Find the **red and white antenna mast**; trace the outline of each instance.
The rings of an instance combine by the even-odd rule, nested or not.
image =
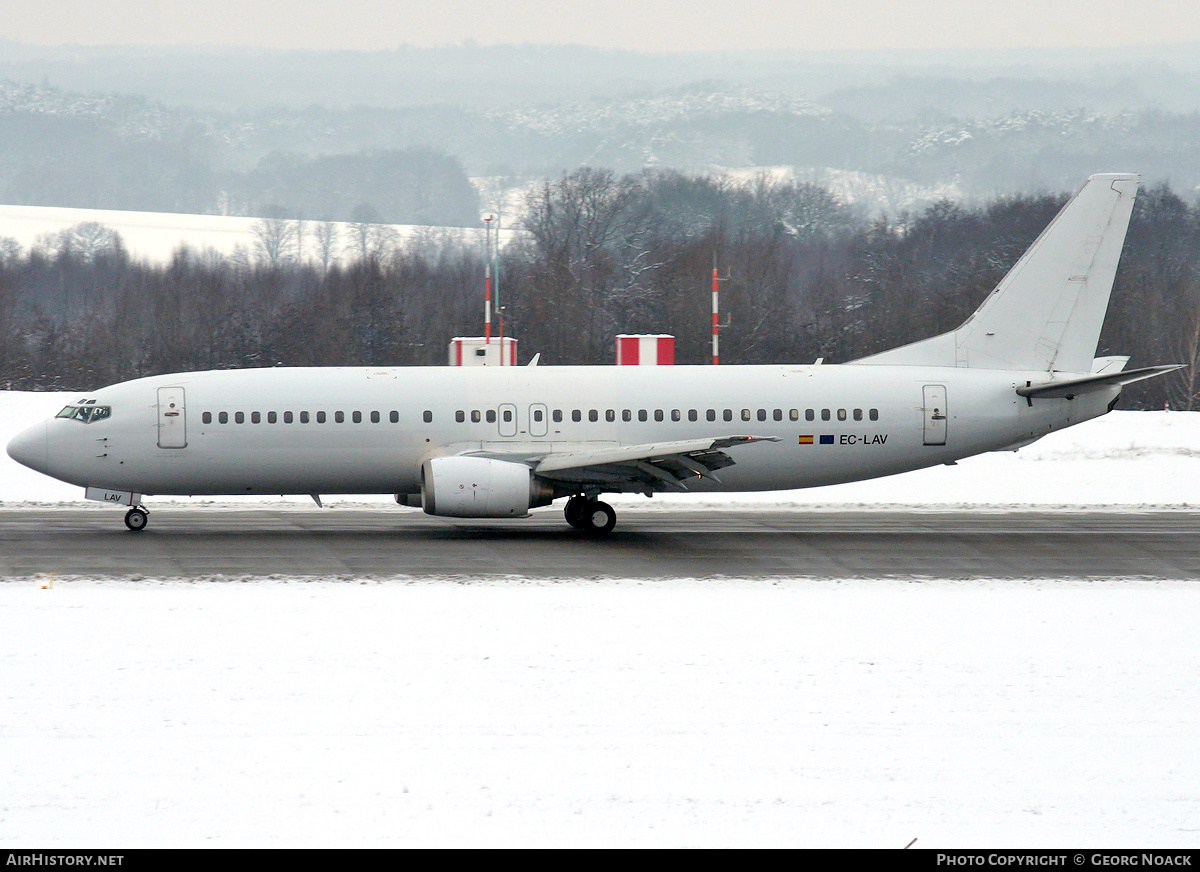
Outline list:
[[[484,218],[485,224],[485,324],[485,344],[490,344],[492,320],[492,288],[490,224],[494,216],[490,215]]]
[[[714,251],[712,278],[712,364],[715,366],[719,364],[719,281],[716,254]]]

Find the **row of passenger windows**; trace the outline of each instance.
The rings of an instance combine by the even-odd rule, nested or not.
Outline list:
[[[263,413],[256,411],[248,413],[238,411],[231,414],[233,423],[242,424],[248,421],[253,424],[261,424],[264,420],[269,424],[275,424],[281,420],[285,424],[299,423],[308,424],[314,420],[319,424],[325,424],[330,418],[324,410],[315,412],[303,411],[295,413],[291,411],[278,412],[270,411]],[[365,414],[370,422],[376,424],[381,423],[382,417],[379,411],[364,413],[360,411],[349,412],[349,420],[353,423],[363,423]],[[225,424],[230,423],[231,417],[230,413],[224,411],[216,413],[216,423]],[[347,413],[340,411],[332,412],[333,423],[344,423],[347,419]],[[211,424],[214,420],[214,413],[207,411],[202,414],[202,423]],[[390,411],[389,416],[390,423],[400,423],[399,411]],[[427,411],[423,414],[427,423],[432,421],[432,412]]]
[[[599,422],[602,414],[606,422],[622,421],[629,422],[635,419],[640,422],[670,420],[676,422],[686,419],[691,422],[700,421],[702,413],[705,421],[735,421],[734,409],[685,410],[619,410],[570,410],[571,422],[581,423],[586,415],[588,422]],[[736,415],[741,421],[784,421],[801,421],[801,409],[761,409],[741,409]],[[821,421],[846,420],[863,421],[864,409],[827,409],[807,409],[803,411],[804,421],[815,421],[819,415]],[[469,417],[471,423],[497,423],[497,410],[455,411],[456,423],[465,423]],[[534,423],[544,422],[545,410],[536,407],[531,413]],[[564,419],[565,411],[556,409],[550,412],[553,423],[561,423]],[[507,423],[513,420],[513,408],[501,409],[500,418]],[[865,411],[866,420],[879,421],[879,410],[872,408]]]
[[[619,419],[624,422],[653,420],[660,423],[664,420],[698,422],[702,417],[706,421],[759,421],[801,421],[801,409],[761,409],[697,410],[619,410],[570,410],[570,421],[580,424],[585,418],[592,423],[601,421],[615,422]],[[239,424],[279,423],[290,424],[327,423],[331,417],[326,411],[243,412],[232,412],[232,423]],[[859,421],[879,421],[878,409],[803,409],[803,419],[810,422],[818,420]],[[498,411],[494,409],[455,412],[455,422],[464,424],[469,418],[472,423],[514,422],[514,410],[511,406]],[[363,423],[364,417],[375,425],[382,422],[382,414],[378,410],[367,413],[335,411],[331,414],[333,423]],[[541,408],[534,408],[531,413],[534,423],[543,423],[546,412]],[[553,423],[563,423],[566,412],[556,409],[549,412]],[[216,423],[230,424],[231,413],[222,411],[215,414]],[[204,411],[201,422],[208,424],[214,423],[214,412]],[[389,423],[400,423],[399,411],[388,412]],[[433,412],[427,410],[421,415],[424,423],[433,423]]]

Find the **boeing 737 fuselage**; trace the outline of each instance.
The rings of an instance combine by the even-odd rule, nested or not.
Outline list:
[[[604,533],[614,528],[615,512],[597,498],[604,493],[683,491],[755,491],[819,486],[894,474],[996,450],[1017,448],[1053,431],[1102,415],[1114,406],[1123,384],[1173,368],[1123,369],[1125,358],[1093,359],[1137,185],[1136,176],[1112,174],[1091,177],[974,315],[959,330],[850,364],[801,366],[272,368],[163,375],[117,384],[82,396],[51,419],[23,431],[7,447],[13,459],[52,477],[84,487],[90,498],[127,505],[126,524],[135,531],[146,526],[145,495],[394,494],[399,502],[450,517],[515,518],[565,496],[567,520],[578,529]]]

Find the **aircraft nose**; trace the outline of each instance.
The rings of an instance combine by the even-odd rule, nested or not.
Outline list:
[[[41,422],[17,434],[7,445],[7,453],[14,460],[39,472],[44,472],[48,465],[47,460],[47,426],[46,422]]]

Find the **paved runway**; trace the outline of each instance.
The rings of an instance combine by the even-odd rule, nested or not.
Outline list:
[[[434,518],[415,510],[366,508],[338,509],[155,507],[147,530],[135,535],[124,528],[121,511],[102,506],[81,508],[0,507],[0,578],[23,578],[41,574],[207,578],[215,576],[338,576],[670,578],[674,577],[957,578],[1200,578],[1200,513],[920,512],[687,511],[674,513],[620,510],[617,531],[607,539],[592,539],[567,527],[557,509],[520,521],[470,521]]]

